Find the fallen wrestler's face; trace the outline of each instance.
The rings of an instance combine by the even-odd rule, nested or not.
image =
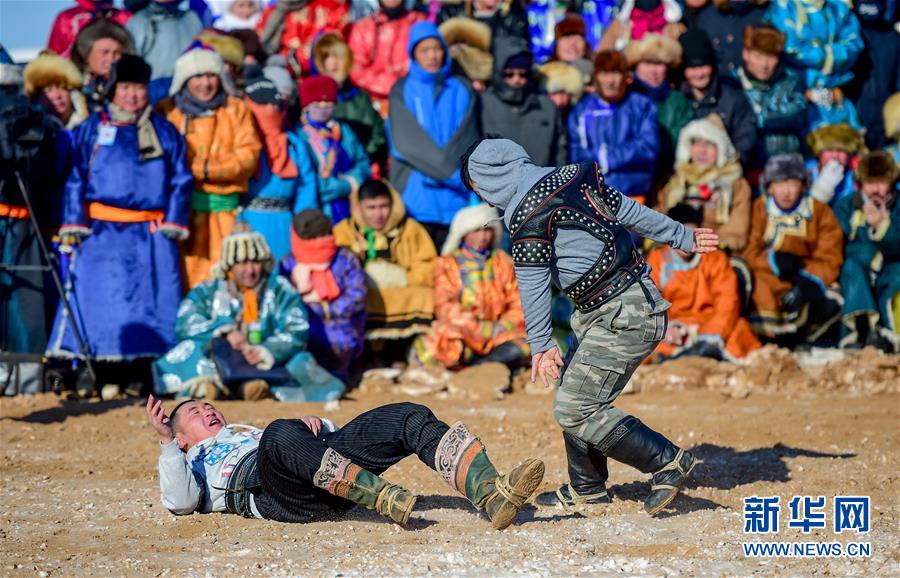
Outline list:
[[[201,400],[197,400],[186,403],[179,408],[174,423],[176,438],[181,448],[186,450],[204,440],[215,436],[227,423],[223,414],[211,404]]]

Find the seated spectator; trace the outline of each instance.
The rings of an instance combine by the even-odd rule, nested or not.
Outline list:
[[[657,34],[676,40],[683,31],[683,26],[679,23],[682,17],[682,6],[675,0],[625,0],[620,7],[616,17],[604,32],[598,50],[625,50],[630,42],[641,40],[647,32]]]
[[[675,174],[659,194],[657,210],[666,213],[682,203],[699,212],[701,227],[713,229],[719,236],[720,246],[727,254],[740,252],[746,245],[750,228],[751,206],[751,189],[748,182],[742,177],[743,172],[737,154],[717,115],[713,114],[706,118],[692,121],[681,132],[676,153]]]
[[[807,161],[806,165],[812,181],[811,194],[815,199],[832,206],[838,200],[853,193],[854,189],[854,182],[852,170],[857,161],[857,156],[866,151],[862,135],[847,124],[838,125],[824,125],[807,135],[807,143],[811,152],[815,158]]]
[[[812,103],[809,112],[808,128],[812,130],[822,124],[846,123],[857,129],[862,128],[852,102],[845,98],[840,88],[854,78],[852,68],[864,47],[858,20],[852,11],[851,3],[813,0],[774,0],[769,6],[764,19],[786,35],[784,53],[788,64],[804,74],[808,100]]]
[[[356,256],[348,249],[336,245],[331,222],[325,214],[317,209],[307,209],[294,216],[291,234],[291,253],[281,262],[282,273],[290,279],[306,306],[310,325],[308,348],[321,366],[341,379],[348,378],[351,365],[363,353],[366,318],[367,283],[365,275]]]
[[[83,83],[81,74],[72,62],[51,52],[45,52],[29,63],[24,69],[25,95],[33,102],[39,103],[49,114],[58,119],[62,127],[68,130],[72,130],[89,116],[87,101],[81,90]]]
[[[382,117],[387,118],[387,99],[392,86],[407,74],[410,62],[408,51],[409,33],[413,24],[426,19],[426,15],[420,12],[407,10],[404,0],[379,0],[379,11],[356,22],[350,30],[348,41],[353,57],[353,64],[350,74],[350,79],[368,93],[375,103]]]
[[[230,79],[226,74],[223,61],[215,51],[198,43],[177,59],[169,98],[160,102],[159,108],[187,141],[187,158],[194,180],[192,198],[191,237],[185,248],[184,262],[188,288],[209,279],[213,265],[218,262],[223,240],[231,233],[241,194],[246,193],[250,177],[256,172],[261,146],[250,111],[242,100],[229,95]]]
[[[649,98],[629,90],[630,73],[625,58],[619,51],[599,51],[594,60],[596,92],[583,97],[568,119],[570,162],[597,161],[607,183],[642,204],[651,188],[659,146],[658,130],[655,106]]]
[[[496,42],[510,38],[517,38],[527,42],[529,38],[528,22],[523,2],[519,0],[451,0],[442,3],[437,18],[438,25],[452,18],[461,17],[471,18],[490,27],[492,40]]]
[[[354,58],[347,43],[336,33],[325,33],[317,40],[313,48],[313,62],[318,73],[330,77],[336,81],[339,87],[334,118],[352,129],[374,167],[379,167],[379,175],[387,157],[387,143],[383,119],[376,110],[370,97],[350,80],[349,75]]]
[[[362,262],[368,279],[367,320],[367,339],[403,339],[427,331],[433,316],[433,296],[432,291],[436,253],[434,246],[425,229],[405,212],[405,208],[398,194],[382,181],[370,179],[351,195],[351,216],[334,226],[336,245],[349,248]]]
[[[672,304],[667,313],[669,321],[665,335],[650,359],[656,362],[687,355],[710,357],[714,359],[733,361],[743,358],[761,346],[748,321],[742,317],[738,286],[738,278],[725,253],[720,251],[706,254],[691,254],[664,245],[651,251],[647,257],[652,279],[659,288],[664,298]],[[702,214],[688,205],[675,205],[668,213],[669,217],[686,225],[702,226]]]
[[[71,325],[76,322],[81,334],[87,341],[92,359],[121,362],[158,357],[175,343],[174,326],[178,302],[183,293],[178,241],[187,237],[191,178],[186,166],[184,141],[173,126],[153,110],[149,103],[150,66],[137,56],[125,55],[113,65],[112,99],[104,113],[94,113],[74,131],[74,164],[65,187],[63,224],[59,232],[64,244],[72,246],[75,256],[68,276],[74,321],[64,307],[59,308],[47,352],[60,357],[83,356]]]
[[[898,168],[892,157],[886,152],[874,152],[862,157],[854,172],[859,189],[856,194],[839,199],[835,205],[835,212],[846,239],[844,264],[841,269],[840,281],[844,298],[843,319],[845,335],[840,344],[846,347],[861,347],[872,345],[888,351],[900,352],[900,205],[897,201]]]
[[[371,174],[370,162],[362,145],[347,124],[334,119],[338,90],[338,85],[330,76],[311,76],[303,82],[300,96],[301,118],[295,131],[297,138],[306,145],[306,152],[310,157],[315,168],[317,196],[312,204],[294,203],[294,213],[306,208],[319,208],[333,220],[338,221],[350,217],[350,204],[349,197]]]
[[[262,11],[265,4],[264,0],[206,0],[214,16],[213,24],[218,30],[228,31],[248,29],[255,29],[262,15]]]
[[[109,96],[110,72],[115,62],[125,53],[134,53],[134,48],[130,34],[121,26],[112,20],[99,18],[82,28],[75,40],[70,59],[81,72],[84,79],[83,90],[86,96],[90,113],[99,112],[105,108]]]
[[[306,312],[300,297],[286,278],[273,273],[274,261],[262,236],[255,232],[244,231],[233,233],[224,239],[221,249],[222,260],[216,266],[213,280],[204,282],[190,290],[179,306],[175,330],[179,343],[154,363],[154,392],[158,395],[173,394],[178,398],[215,399],[223,395],[254,401],[288,388],[294,391],[293,400],[320,402],[338,399],[345,389],[344,384],[321,368],[306,348],[309,329]]]
[[[716,67],[720,76],[730,76],[742,63],[742,37],[747,26],[754,26],[761,23],[766,13],[766,7],[770,0],[684,0],[685,10],[683,18],[683,25],[690,29],[702,30],[709,38],[716,52]]]
[[[560,166],[566,164],[568,151],[566,128],[562,121],[558,110],[547,96],[538,93],[532,79],[533,59],[526,42],[516,39],[508,39],[495,49],[494,78],[489,89],[481,95],[481,125],[484,133],[499,134],[523,146],[538,166]]]
[[[434,292],[435,320],[429,332],[415,339],[410,358],[422,365],[440,365],[452,369],[488,362],[499,362],[514,370],[523,366],[530,352],[526,339],[525,322],[512,257],[496,247],[502,233],[498,212],[485,203],[461,209],[454,219],[449,236],[435,267]]]
[[[685,96],[679,90],[673,90],[669,80],[669,72],[677,69],[681,60],[682,49],[678,42],[667,37],[652,33],[646,33],[641,39],[630,42],[624,52],[629,65],[632,70],[632,90],[649,98],[655,103],[659,128],[660,150],[657,162],[657,181],[669,177],[675,158],[675,147],[681,129],[693,119],[694,113]]]
[[[131,17],[131,12],[115,8],[113,0],[75,0],[77,5],[61,11],[56,17],[51,28],[47,48],[65,58],[73,57],[76,38],[84,27],[100,19],[104,19],[114,22],[123,27]]]
[[[152,66],[153,80],[151,84],[151,103],[166,97],[174,72],[175,64],[180,55],[192,44],[194,37],[200,33],[203,27],[198,15],[191,10],[181,9],[179,0],[151,0],[144,9],[138,10],[130,21],[126,24],[126,28],[135,40],[136,52]]]
[[[427,230],[435,245],[443,244],[453,217],[458,210],[468,205],[473,196],[460,179],[459,158],[478,136],[477,101],[475,93],[467,83],[450,73],[451,61],[446,44],[433,23],[421,22],[414,25],[411,31],[408,52],[413,61],[408,75],[394,86],[390,95],[388,130],[391,154],[390,167],[390,180],[401,192],[406,209]]]
[[[803,79],[793,71],[780,63],[784,42],[784,35],[768,23],[745,28],[744,35],[743,65],[736,69],[735,74],[756,117],[759,136],[751,164],[752,168],[763,167],[768,158],[776,155],[800,152],[801,136],[806,126],[807,106]]]
[[[706,34],[699,30],[694,29],[686,32],[679,39],[683,49],[684,80],[681,90],[688,100],[694,111],[694,118],[704,118],[713,113],[717,113],[722,119],[728,134],[740,155],[742,163],[748,167],[756,144],[757,132],[754,112],[736,79],[719,76],[716,71],[714,50]]]
[[[750,321],[758,335],[779,338],[793,344],[813,343],[840,317],[842,298],[828,287],[837,281],[843,259],[843,236],[838,222],[830,208],[807,194],[808,174],[799,154],[774,156],[768,161],[759,185],[765,194],[754,201],[748,245],[742,255],[751,268],[754,280]]]
[[[271,54],[279,53],[296,61],[303,76],[309,76],[313,44],[320,34],[327,32],[337,32],[343,36],[349,23],[349,0],[275,0],[265,9],[256,29],[260,39],[267,51]]]
[[[581,73],[577,68],[566,63],[558,62],[549,62],[540,67],[538,75],[538,81],[540,89],[545,92],[560,112],[561,119],[565,124],[571,111],[580,100],[585,91]]]
[[[274,83],[265,77],[259,66],[248,66],[245,93],[245,102],[253,115],[263,146],[263,153],[259,158],[259,168],[249,182],[247,194],[243,198],[240,219],[248,223],[251,229],[260,233],[265,239],[277,262],[290,253],[291,224],[293,213],[307,206],[315,206],[317,197],[316,169],[303,141],[297,136],[291,133],[287,126],[287,102],[282,99]]]
[[[462,17],[447,19],[439,26],[439,32],[448,48],[452,64],[452,73],[468,79],[473,89],[477,92],[482,93],[490,82],[493,74],[494,57],[491,52],[492,40],[490,27],[473,19]]]
[[[886,147],[885,151],[889,152],[893,157],[895,162],[900,166],[900,92],[896,92],[886,101],[883,107],[883,113],[886,137],[893,142]]]

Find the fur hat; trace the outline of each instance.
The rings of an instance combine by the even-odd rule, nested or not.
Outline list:
[[[732,159],[737,156],[737,152],[728,134],[725,129],[720,116],[715,112],[706,117],[694,120],[683,127],[679,134],[676,150],[676,166],[681,166],[690,163],[691,158],[690,153],[691,144],[694,139],[699,139],[713,143],[717,148],[716,167],[723,167]]]
[[[262,262],[267,275],[273,270],[275,262],[268,245],[260,233],[248,230],[238,230],[243,227],[236,227],[235,231],[225,238],[222,243],[220,260],[212,269],[213,276],[222,279],[226,279],[228,273],[234,265],[245,262]]]
[[[452,60],[461,68],[466,77],[473,81],[487,82],[491,80],[493,72],[493,58],[490,52],[491,40],[491,30],[489,26],[473,19],[462,17],[455,17],[447,20],[440,25],[439,32],[448,46]]]
[[[221,57],[224,62],[231,65],[236,70],[241,70],[243,66],[245,53],[243,43],[238,39],[214,29],[206,29],[195,37],[195,40],[215,50]]]
[[[769,158],[759,182],[760,189],[764,194],[768,192],[768,186],[775,181],[782,181],[792,179],[799,179],[803,184],[804,188],[808,185],[809,179],[809,174],[805,166],[803,158],[799,153],[790,153],[777,155]]]
[[[567,14],[561,21],[556,24],[554,31],[554,38],[557,40],[566,36],[579,36],[586,37],[586,27],[583,18],[577,15],[571,14]]]
[[[602,50],[597,52],[594,58],[594,75],[603,72],[619,72],[627,76],[630,71],[627,60],[621,52],[613,50]]]
[[[24,70],[25,95],[30,99],[36,98],[42,89],[52,86],[61,86],[68,90],[80,89],[83,84],[82,75],[74,64],[69,60],[62,57],[51,51],[45,51],[27,65]]]
[[[786,35],[769,23],[764,23],[756,25],[748,25],[744,28],[743,39],[743,47],[748,50],[752,50],[776,56],[780,55],[783,51]]]
[[[883,151],[877,151],[866,154],[859,159],[859,162],[855,170],[855,178],[857,183],[861,183],[871,181],[887,181],[892,184],[898,179],[898,167],[891,154]]]
[[[81,70],[86,70],[88,56],[95,42],[104,38],[110,38],[121,44],[125,53],[134,53],[133,40],[126,29],[114,21],[106,18],[100,17],[84,27],[78,34],[75,40],[71,56],[72,62]]]
[[[458,248],[466,234],[488,227],[494,229],[494,247],[501,240],[502,230],[499,220],[500,216],[496,209],[485,203],[467,207],[458,211],[454,217],[450,227],[448,235],[441,251],[441,255],[448,255]]]
[[[297,235],[301,239],[307,240],[330,235],[332,234],[332,222],[326,214],[318,209],[306,209],[293,216],[292,224],[293,230]]]
[[[203,74],[216,74],[223,80],[223,89],[226,84],[230,84],[230,80],[226,82],[224,64],[221,56],[212,48],[199,42],[195,42],[175,61],[175,68],[169,93],[172,97],[179,92],[190,78]]]
[[[886,135],[889,139],[900,140],[900,92],[896,92],[887,99],[883,107],[883,117]]]
[[[150,65],[145,62],[141,57],[129,54],[124,54],[113,66],[110,73],[110,82],[108,90],[108,94],[111,96],[115,94],[115,85],[120,82],[126,82],[147,85],[150,83],[152,72]]]
[[[538,74],[538,79],[541,87],[545,92],[549,94],[560,91],[566,91],[570,96],[574,105],[581,97],[584,91],[584,84],[581,72],[573,66],[563,62],[556,61],[554,62],[549,62],[540,67]]]
[[[839,150],[844,151],[852,155],[866,151],[864,140],[861,134],[846,123],[831,125],[823,125],[807,134],[807,143],[813,155],[817,157],[825,150]]]
[[[346,41],[337,33],[330,32],[321,35],[314,44],[312,49],[313,61],[316,71],[320,74],[326,74],[324,66],[326,58],[330,55],[335,55],[341,58],[342,67],[333,78],[341,85],[348,77],[353,63],[353,55]]]
[[[678,42],[667,37],[654,33],[646,33],[642,39],[629,42],[624,51],[625,56],[630,67],[634,67],[640,62],[652,62],[665,64],[671,68],[677,68],[681,62],[682,48]]]
[[[315,102],[337,102],[338,84],[332,77],[321,75],[308,77],[303,83],[300,92],[300,105],[302,109]]]

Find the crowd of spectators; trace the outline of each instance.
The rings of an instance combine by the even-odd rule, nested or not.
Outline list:
[[[339,397],[358,368],[393,363],[457,368],[491,360],[519,369],[529,358],[519,293],[505,233],[492,208],[479,202],[460,177],[459,158],[478,137],[493,133],[520,143],[538,166],[594,161],[611,186],[683,223],[717,230],[722,252],[696,256],[643,242],[654,278],[671,305],[669,328],[653,360],[697,354],[736,362],[767,341],[794,348],[820,344],[900,351],[900,205],[897,201],[900,142],[900,34],[895,3],[882,0],[683,0],[430,0],[127,0],[121,10],[108,0],[77,0],[54,21],[45,51],[22,67],[4,55],[0,70],[0,107],[6,119],[29,106],[49,118],[29,166],[4,161],[0,206],[2,342],[2,351],[144,368],[158,395],[326,400]],[[66,308],[43,272],[42,234],[60,256]],[[566,298],[557,295],[554,314],[565,327]],[[41,227],[31,227],[26,193]]]

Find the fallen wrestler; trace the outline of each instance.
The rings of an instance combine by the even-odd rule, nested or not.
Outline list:
[[[479,509],[486,511],[494,528],[501,530],[510,525],[543,478],[544,464],[536,459],[527,459],[509,473],[501,476],[490,461],[483,445],[460,421],[449,427],[421,404],[401,403],[380,406],[356,417],[340,429],[329,421],[311,416],[300,419],[276,419],[264,429],[228,423],[223,414],[210,403],[199,400],[183,401],[167,417],[161,401],[149,396],[146,409],[149,421],[160,437],[159,467],[162,504],[175,514],[229,512],[251,517],[287,522],[302,522],[338,517],[358,503],[405,525],[417,499],[413,493],[380,477],[381,472],[413,453]]]

